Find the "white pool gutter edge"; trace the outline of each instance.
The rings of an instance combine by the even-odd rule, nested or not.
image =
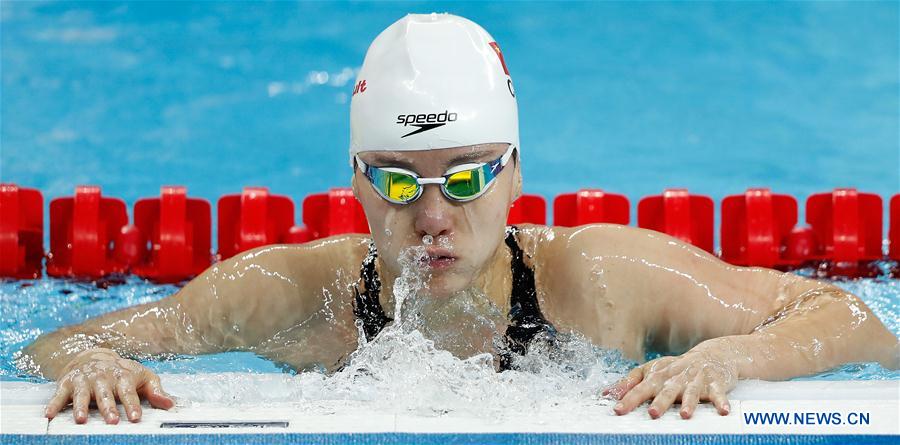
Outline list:
[[[119,425],[107,425],[95,410],[86,425],[76,425],[69,409],[50,422],[42,416],[44,407],[56,385],[19,382],[0,382],[0,433],[5,434],[87,434],[334,433],[573,433],[652,434],[883,434],[900,435],[900,380],[876,381],[797,381],[785,382],[741,381],[729,395],[732,413],[721,417],[710,404],[702,404],[691,419],[683,420],[674,407],[658,419],[650,419],[645,405],[624,416],[615,416],[611,400],[579,401],[570,405],[554,403],[489,418],[460,411],[437,413],[375,411],[367,402],[334,400],[303,403],[282,401],[241,404],[225,401],[193,401],[184,396],[203,389],[197,385],[216,385],[216,377],[198,384],[196,375],[163,374],[163,383],[170,393],[180,398],[178,405],[170,411],[153,409],[145,405],[141,422],[129,423],[122,411]],[[291,382],[275,374],[238,374],[243,389],[261,394],[276,394]],[[270,427],[190,428],[161,428],[167,422],[210,422],[284,422]],[[762,424],[760,416],[765,414],[791,420],[789,425]]]

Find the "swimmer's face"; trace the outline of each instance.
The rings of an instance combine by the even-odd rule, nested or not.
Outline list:
[[[364,208],[380,258],[395,276],[401,273],[400,257],[403,250],[413,246],[424,246],[431,255],[428,259],[431,278],[428,284],[430,294],[437,297],[445,297],[469,287],[491,260],[505,236],[505,227],[510,205],[520,195],[521,188],[518,155],[515,154],[483,195],[469,202],[456,202],[445,197],[439,185],[425,185],[421,195],[416,201],[405,205],[389,203],[379,195],[357,167],[352,180],[354,193]],[[508,144],[484,144],[436,150],[383,152],[363,152],[358,155],[365,163],[377,167],[399,167],[415,172],[421,177],[441,177],[449,168],[466,163],[490,162],[500,157],[508,149]],[[433,239],[431,245],[423,244],[423,237]]]

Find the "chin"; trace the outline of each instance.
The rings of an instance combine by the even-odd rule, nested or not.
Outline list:
[[[429,294],[436,298],[447,298],[465,289],[470,286],[469,281],[463,277],[451,272],[437,273],[432,275],[428,283],[429,290]]]

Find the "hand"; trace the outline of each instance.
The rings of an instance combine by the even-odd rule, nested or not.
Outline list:
[[[681,356],[666,356],[655,359],[633,369],[627,376],[603,390],[602,395],[612,394],[620,402],[613,408],[617,415],[622,415],[631,411],[646,400],[653,399],[648,409],[649,415],[655,419],[661,417],[677,399],[681,402],[680,416],[685,420],[691,417],[699,401],[712,401],[720,415],[727,415],[731,409],[726,395],[735,385],[738,379],[738,370],[733,360],[727,359],[728,355],[716,343],[702,343]]]
[[[118,424],[119,414],[116,399],[121,402],[130,421],[137,422],[141,416],[140,397],[147,399],[152,407],[168,409],[175,405],[173,399],[163,391],[159,377],[142,365],[132,360],[125,359],[110,349],[91,349],[80,353],[63,369],[56,392],[47,405],[45,416],[51,420],[72,400],[75,423],[82,424],[87,422],[90,401],[93,399],[108,424]]]

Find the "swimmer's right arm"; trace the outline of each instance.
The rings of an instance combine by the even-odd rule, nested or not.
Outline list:
[[[162,389],[158,377],[151,371],[130,358],[138,359],[167,354],[201,354],[244,349],[257,344],[281,326],[290,325],[297,317],[305,317],[319,309],[321,302],[304,296],[312,294],[300,286],[302,272],[317,270],[313,265],[322,263],[321,251],[295,246],[269,246],[244,253],[212,266],[174,295],[158,301],[123,309],[42,336],[23,350],[19,363],[24,370],[58,381],[57,392],[48,404],[46,414],[51,419],[72,400],[76,423],[86,423],[89,403],[93,398],[108,424],[119,420],[116,398],[121,402],[130,421],[138,421],[141,415],[140,398],[146,398],[153,407],[169,409],[175,404]]]
[[[145,398],[153,407],[170,409],[175,403],[163,390],[158,377],[154,373],[131,358],[149,357],[155,355],[200,352],[198,330],[188,309],[181,301],[190,300],[192,282],[176,294],[159,301],[140,305],[105,314],[76,325],[64,327],[41,336],[23,350],[18,362],[22,369],[57,381],[57,391],[48,403],[45,415],[52,420],[71,400],[76,423],[87,422],[90,401],[94,400],[107,423],[118,424],[119,412],[116,406],[116,398],[121,402],[129,419],[134,422],[141,418],[140,398]]]

